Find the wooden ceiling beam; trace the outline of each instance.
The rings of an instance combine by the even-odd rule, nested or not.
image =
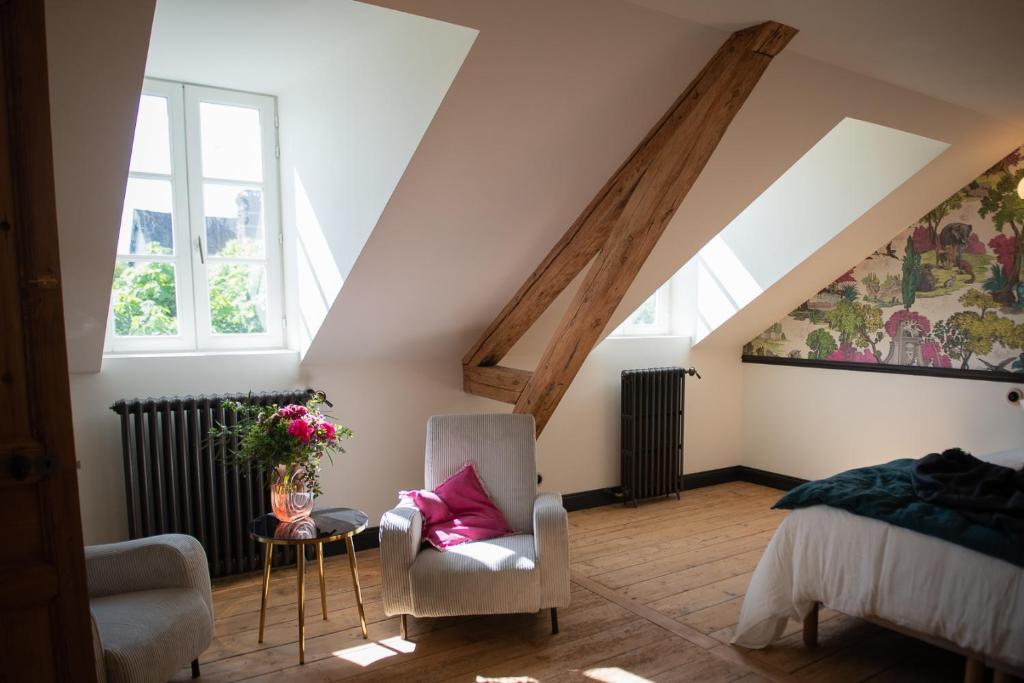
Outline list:
[[[490,366],[486,367],[464,367],[464,390],[469,393],[512,404],[517,402],[521,393],[528,383],[533,373],[529,371],[500,366]]]
[[[619,303],[735,116],[774,57],[788,44],[797,30],[772,21],[733,33],[640,146],[589,206],[566,235],[466,357],[465,365],[494,364],[524,331],[555,298],[548,291],[558,284],[565,286],[594,255],[586,252],[600,241],[595,260],[543,354],[540,364],[519,396],[514,412],[534,414],[539,434],[605,328]]]

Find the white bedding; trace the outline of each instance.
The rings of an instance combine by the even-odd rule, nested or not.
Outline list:
[[[1014,667],[1024,667],[1024,568],[946,541],[827,506],[816,506],[791,512],[778,529],[757,566],[744,599],[733,643],[747,648],[765,648],[781,635],[789,619],[802,620],[816,601],[851,616],[874,616],[923,634],[936,636]],[[1013,468],[1024,467],[1024,449],[978,457]]]

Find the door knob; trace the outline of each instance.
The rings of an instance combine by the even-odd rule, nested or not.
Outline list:
[[[52,473],[56,462],[52,456],[45,452],[34,456],[24,452],[15,452],[8,458],[7,465],[8,475],[15,481],[24,481],[34,476],[45,477]]]
[[[23,481],[31,475],[32,469],[32,459],[27,455],[23,453],[17,453],[10,456],[8,463],[8,467],[11,478],[17,481]]]

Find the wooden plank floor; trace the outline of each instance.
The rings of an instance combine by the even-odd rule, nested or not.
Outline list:
[[[410,619],[410,640],[400,640],[398,618],[386,618],[381,608],[379,554],[374,550],[358,553],[370,638],[361,639],[347,560],[342,556],[327,559],[328,620],[322,619],[315,563],[306,570],[307,664],[298,667],[294,568],[274,570],[264,644],[257,644],[260,576],[252,575],[219,582],[214,587],[216,629],[214,642],[201,659],[203,681],[524,681],[595,681],[630,683],[649,681],[961,681],[964,662],[957,656],[827,609],[821,613],[820,646],[812,651],[804,648],[795,622],[780,643],[763,651],[745,651],[728,645],[751,573],[784,513],[770,509],[780,492],[751,484],[737,482],[685,492],[682,497],[643,504],[638,509],[610,506],[571,513],[572,605],[559,611],[561,634],[550,635],[548,614],[439,619]],[[191,680],[185,670],[175,680]]]

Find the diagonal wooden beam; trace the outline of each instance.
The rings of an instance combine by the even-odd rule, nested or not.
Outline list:
[[[469,393],[512,404],[514,405],[529,381],[533,373],[529,371],[500,366],[490,366],[488,367],[469,367],[464,369],[464,390]]]
[[[489,366],[497,364],[566,287],[575,278],[600,250],[637,183],[653,161],[664,142],[680,124],[679,119],[673,116],[692,90],[692,83],[656,124],[601,189],[526,281],[463,357],[464,366]],[[755,50],[771,57],[782,49],[796,31],[775,22],[769,22],[747,30],[772,27],[762,33],[762,42]],[[693,83],[699,82],[703,71]]]
[[[648,133],[626,160],[609,179],[526,281],[463,357],[463,366],[495,366],[600,250],[637,182],[652,162],[664,139],[676,125],[671,116],[686,96],[685,91]]]
[[[600,227],[591,227],[590,240],[605,232],[598,254],[546,349],[538,367],[516,403],[515,412],[534,414],[539,435],[598,339],[627,290],[732,121],[773,58],[788,44],[797,30],[773,21],[736,32],[725,42],[641,146],[596,199],[591,213],[600,216]],[[491,361],[507,342],[498,343],[499,334],[491,334],[495,339],[476,346],[477,352],[466,355],[469,361]],[[513,316],[518,308],[540,305],[545,297],[529,291],[523,302],[513,307],[506,319],[519,320]],[[499,322],[494,332],[518,329],[519,323]],[[570,237],[569,244],[576,244],[576,263],[582,256],[581,238]],[[549,255],[551,263],[566,261]]]

